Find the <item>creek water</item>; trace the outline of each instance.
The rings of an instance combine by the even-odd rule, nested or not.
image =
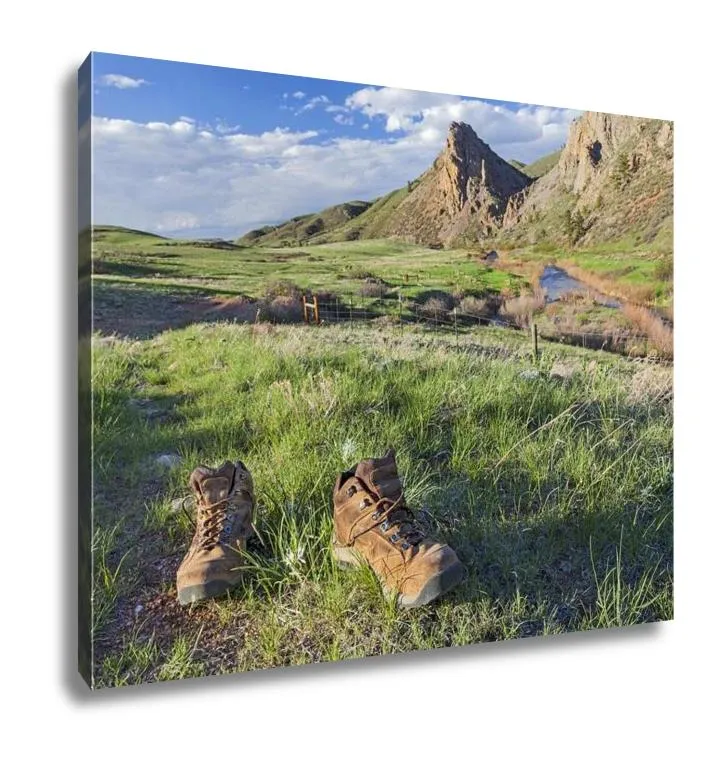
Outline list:
[[[539,280],[539,284],[545,295],[546,303],[554,302],[569,294],[576,293],[587,293],[592,295],[596,302],[612,308],[620,308],[620,303],[615,299],[597,292],[585,283],[570,276],[564,269],[551,265],[547,265],[544,270]]]

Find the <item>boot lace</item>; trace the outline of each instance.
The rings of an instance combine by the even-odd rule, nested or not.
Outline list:
[[[394,529],[388,540],[394,544],[399,545],[401,549],[405,550],[420,543],[424,538],[424,533],[421,529],[412,511],[404,501],[405,497],[401,496],[395,500],[385,497],[379,499],[373,504],[374,510],[372,517],[373,522],[379,520],[379,528],[385,532]]]
[[[199,506],[200,522],[200,529],[199,545],[202,549],[209,550],[221,542],[227,541],[232,531],[232,515],[227,512],[232,498],[228,496],[217,502]]]

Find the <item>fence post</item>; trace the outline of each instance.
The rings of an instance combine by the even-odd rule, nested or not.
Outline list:
[[[398,321],[400,328],[400,332],[402,335],[402,297],[400,292],[398,292]]]
[[[315,319],[316,324],[320,324],[319,312],[318,299],[316,295],[313,298],[314,313]]]
[[[457,316],[457,307],[453,307],[453,315],[454,329],[456,341],[457,344],[458,335]]]
[[[336,320],[338,323],[340,319],[339,306],[339,299],[337,296],[335,299],[336,316]]]
[[[306,299],[306,295],[303,295],[301,301],[302,301],[303,309],[303,316],[304,322],[308,324],[309,320],[308,319],[307,304]]]
[[[536,323],[531,323],[531,335],[533,355],[534,362],[537,362],[538,358],[538,331]]]

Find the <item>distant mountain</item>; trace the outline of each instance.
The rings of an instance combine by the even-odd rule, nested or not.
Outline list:
[[[665,121],[587,112],[571,124],[566,147],[524,167],[519,161],[503,161],[466,123],[452,122],[443,149],[429,169],[416,180],[370,203],[353,201],[245,234],[238,243],[278,245],[389,237],[430,245],[494,244],[497,240],[515,244],[546,242],[572,245],[629,239],[671,249],[673,208],[673,123]]]
[[[371,203],[363,201],[352,201],[330,207],[318,213],[308,214],[295,217],[284,223],[274,226],[270,226],[250,231],[236,242],[241,245],[296,245],[329,232],[357,217],[370,207]]]
[[[520,168],[525,174],[534,179],[541,177],[555,167],[560,157],[562,150],[558,150]]]

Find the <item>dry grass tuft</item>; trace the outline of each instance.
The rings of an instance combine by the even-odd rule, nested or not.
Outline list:
[[[660,356],[669,359],[673,359],[673,331],[660,317],[641,305],[625,304],[621,308],[624,315],[642,331],[648,337],[650,344],[654,346]]]
[[[543,290],[537,289],[534,294],[523,295],[507,300],[502,306],[500,313],[503,318],[518,325],[526,327],[530,325],[534,313],[541,310],[545,307],[545,300]]]

